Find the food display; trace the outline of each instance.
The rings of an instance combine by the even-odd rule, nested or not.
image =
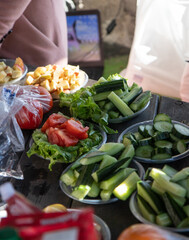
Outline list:
[[[38,155],[45,159],[50,159],[49,169],[52,169],[52,165],[58,162],[66,163],[70,163],[76,160],[80,156],[89,151],[94,147],[100,146],[106,139],[106,134],[97,127],[90,123],[87,123],[84,127],[84,123],[73,118],[66,117],[61,113],[55,113],[49,116],[49,117],[43,125],[41,129],[37,129],[33,132],[31,142],[31,147],[27,153],[28,157],[32,156],[34,154]]]
[[[41,86],[45,88],[52,94],[54,98],[58,98],[58,96],[61,92],[68,93],[74,92],[80,88],[85,85],[88,80],[87,76],[84,72],[79,69],[79,66],[66,65],[65,67],[62,67],[58,65],[54,65],[48,64],[50,65],[39,67],[38,67],[32,72],[28,72],[26,77],[26,81],[25,83],[26,85],[30,85]]]
[[[139,181],[137,184],[137,193],[132,197],[131,206],[131,210],[137,218],[143,222],[147,221],[151,223],[156,224],[162,227],[175,228],[174,232],[175,231],[188,231],[189,227],[189,190],[188,186],[189,180],[189,167],[182,168],[180,171],[168,165],[164,165],[163,169],[152,167],[146,171],[145,181]]]
[[[135,147],[135,159],[142,162],[165,163],[165,162],[178,160],[188,155],[189,153],[189,127],[182,123],[173,120],[166,114],[161,113],[155,116],[154,120],[150,120],[145,122],[135,124],[122,132],[117,142],[122,142],[126,145],[131,144]]]
[[[25,70],[25,67],[23,61],[19,56],[14,62],[13,66],[9,66],[6,60],[4,61],[0,60],[0,84],[4,84],[12,81],[13,80],[19,79],[23,74]]]
[[[136,184],[141,178],[143,174],[143,170],[141,166],[139,166],[134,163],[130,164],[134,155],[134,150],[132,146],[125,147],[122,143],[109,142],[101,146],[98,151],[92,152],[79,159],[65,170],[62,174],[60,178],[60,185],[64,193],[65,193],[70,197],[76,200],[91,204],[101,204],[113,202],[119,199],[125,201],[136,189]]]
[[[144,91],[135,83],[130,88],[127,84],[127,80],[117,74],[109,75],[108,79],[100,78],[92,87],[88,87],[80,89],[76,93],[72,94],[60,93],[60,107],[68,107],[72,115],[77,118],[87,120],[85,119],[91,120],[99,124],[107,133],[112,134],[117,132],[109,128],[108,125],[111,122],[123,122],[135,117],[140,113],[140,114],[146,109],[149,104],[151,97],[151,91]]]

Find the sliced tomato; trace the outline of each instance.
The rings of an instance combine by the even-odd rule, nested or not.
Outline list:
[[[64,147],[75,146],[78,142],[79,140],[76,138],[72,136],[64,129],[52,128],[53,127],[49,128],[48,133],[48,141],[52,144],[58,144],[56,145]]]
[[[41,131],[45,133],[48,128],[53,127],[57,127],[57,128],[62,124],[68,120],[67,118],[60,114],[54,113],[53,114],[52,113],[43,125],[41,129]]]
[[[88,133],[87,132],[89,128],[90,127],[83,127],[82,123],[72,118],[71,118],[68,120],[59,127],[61,127],[66,129],[70,134],[79,139],[86,139],[88,137]]]

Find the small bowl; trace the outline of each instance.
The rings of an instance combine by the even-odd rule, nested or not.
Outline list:
[[[168,159],[156,160],[149,159],[147,158],[143,158],[135,156],[134,157],[135,160],[140,162],[147,163],[154,163],[159,164],[173,162],[177,160],[179,160],[183,158],[188,156],[189,154],[189,149],[183,153],[176,155],[175,155]],[[153,125],[153,120],[147,120],[149,121],[140,122],[133,125],[123,131],[118,138],[118,142],[122,142],[123,138],[123,137],[125,134],[130,132],[133,133],[138,131],[138,127],[141,125]],[[175,124],[179,124],[189,129],[189,126],[186,125],[180,122],[172,120],[172,123]]]
[[[184,233],[185,232],[189,232],[189,228],[180,228],[168,227],[164,227],[150,222],[143,217],[138,206],[137,201],[137,193],[135,193],[137,192],[133,193],[130,199],[129,204],[130,209],[135,218],[139,220],[141,222],[146,224],[150,224],[157,227],[161,228],[165,230],[176,232]]]
[[[105,201],[99,198],[96,199],[92,198],[86,198],[82,200],[80,200],[71,195],[72,191],[72,188],[73,187],[65,185],[60,179],[59,184],[61,189],[66,195],[74,200],[84,203],[89,204],[98,205],[103,204],[107,204],[115,202],[119,200],[118,198],[114,197],[113,197],[109,200]],[[144,169],[142,165],[136,161],[132,161],[129,167],[131,167],[136,168],[140,178],[143,179],[145,173]],[[70,164],[62,173],[61,175],[68,171],[71,168],[72,164]],[[83,155],[82,157],[77,160],[77,161],[81,161],[79,160],[84,157]]]
[[[24,71],[22,75],[20,77],[13,80],[9,81],[6,83],[0,83],[0,85],[4,85],[11,84],[19,83],[26,75],[28,71],[28,67],[24,64]],[[15,60],[11,59],[0,59],[0,62],[4,62],[7,66],[13,67],[13,66],[15,62]]]
[[[109,119],[109,123],[120,123],[125,122],[136,117],[145,111],[148,107],[150,103],[150,99],[149,102],[140,110],[136,112],[132,115],[124,117],[117,118],[113,119]]]

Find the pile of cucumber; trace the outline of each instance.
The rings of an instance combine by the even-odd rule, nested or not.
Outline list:
[[[114,80],[109,81],[102,77],[101,77],[95,85],[95,93],[93,96],[93,98],[96,104],[100,107],[102,111],[108,113],[109,117],[109,119],[115,119],[134,115],[135,112],[137,112],[146,106],[146,104],[150,101],[151,95],[151,91],[145,91],[144,93],[142,87],[140,87],[135,83],[130,87],[128,87],[126,80],[127,79],[122,78]]]
[[[137,204],[140,211],[143,217],[150,222],[166,227],[189,228],[189,167],[184,168],[179,171],[167,165],[166,165],[161,169],[155,168],[151,168],[146,171],[146,181],[141,181],[143,180],[137,182]]]
[[[160,160],[169,159],[176,155],[184,153],[188,149],[189,141],[189,128],[186,127],[178,123],[173,123],[170,117],[163,113],[159,113],[161,114],[157,114],[152,123],[152,124],[141,125],[138,127],[138,131],[132,133],[128,133],[123,136],[123,142],[125,145],[132,144],[135,149],[135,156],[137,157],[155,160]]]
[[[71,196],[75,199],[81,200],[86,199],[100,199],[104,201],[110,200],[112,196],[114,196],[122,200],[126,200],[136,189],[136,185],[140,178],[138,174],[134,168],[129,167],[134,155],[134,149],[132,145],[125,147],[124,144],[120,143],[109,142],[101,146],[102,147],[98,150],[91,152],[84,157],[72,164],[68,169],[68,170],[61,175],[60,179],[67,187],[71,188]]]

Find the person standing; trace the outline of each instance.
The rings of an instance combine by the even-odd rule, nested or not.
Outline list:
[[[14,59],[18,56],[22,58],[25,63],[35,66],[43,66],[49,64],[55,64],[66,65],[68,60],[67,33],[67,28],[66,17],[64,7],[64,0],[0,0],[0,58]]]

